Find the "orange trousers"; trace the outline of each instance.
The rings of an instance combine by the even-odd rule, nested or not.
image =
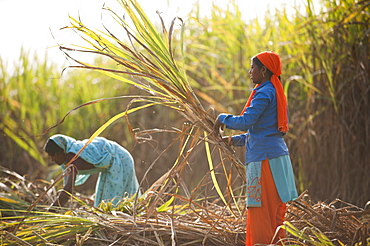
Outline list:
[[[261,184],[262,188],[262,207],[249,207],[247,210],[246,241],[245,245],[250,246],[262,244],[266,244],[277,243],[278,240],[286,237],[284,229],[280,229],[276,236],[274,236],[277,231],[278,226],[282,225],[285,219],[286,207],[285,203],[282,203],[276,188],[269,164],[268,160],[264,160],[262,163]]]

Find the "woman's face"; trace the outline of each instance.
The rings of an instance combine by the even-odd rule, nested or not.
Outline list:
[[[50,157],[52,161],[58,164],[59,165],[63,164],[65,162],[66,158],[66,154],[63,152],[59,152],[54,154],[49,154]]]
[[[249,71],[250,77],[253,83],[256,84],[260,84],[268,80],[267,78],[262,75],[266,74],[265,67],[261,67],[260,69],[256,63],[252,61],[250,70]]]

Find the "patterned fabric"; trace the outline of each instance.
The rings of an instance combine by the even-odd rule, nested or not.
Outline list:
[[[262,188],[261,183],[261,169],[262,161],[257,161],[259,162],[253,162],[249,163],[246,167],[246,174],[247,180],[246,184],[247,206],[248,207],[260,207],[261,205]]]
[[[124,148],[115,142],[101,137],[96,137],[78,156],[92,165],[96,168],[89,170],[80,170],[76,178],[75,185],[81,185],[86,181],[90,174],[99,173],[99,176],[96,185],[94,206],[98,206],[101,201],[106,201],[111,200],[115,206],[123,197],[133,195],[138,191],[139,187],[134,168],[134,161],[130,153]],[[88,140],[87,139],[80,141],[64,135],[59,134],[51,137],[51,139],[67,153],[71,153],[76,154],[85,145]],[[65,168],[65,164],[61,165],[63,171]]]
[[[290,159],[289,155],[285,155],[269,160],[269,164],[276,188],[281,199],[283,203],[293,200],[295,200],[298,196],[294,180],[294,176]],[[247,164],[246,169],[246,173],[247,181],[246,185],[247,207],[262,207],[262,198],[261,173],[262,161],[258,161]]]

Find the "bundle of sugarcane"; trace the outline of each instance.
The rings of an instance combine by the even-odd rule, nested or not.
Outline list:
[[[111,9],[104,7],[126,35],[126,39],[119,37],[109,29],[105,27],[105,32],[92,30],[86,26],[79,20],[71,17],[71,26],[63,28],[73,30],[85,40],[89,47],[74,47],[60,46],[61,50],[76,64],[68,67],[74,69],[78,68],[95,70],[120,81],[137,87],[145,91],[147,95],[134,96],[126,111],[119,113],[104,124],[90,137],[89,143],[114,121],[122,117],[126,117],[130,129],[128,115],[132,113],[155,105],[159,105],[173,109],[184,117],[184,121],[189,124],[180,131],[181,146],[178,160],[176,160],[172,168],[166,175],[155,199],[157,203],[165,193],[172,193],[181,184],[181,173],[188,164],[187,160],[197,145],[204,145],[210,170],[209,174],[219,197],[224,204],[229,206],[237,204],[236,197],[231,186],[233,182],[231,174],[227,171],[225,160],[237,170],[240,177],[245,181],[245,167],[233,150],[224,142],[219,134],[213,134],[213,128],[214,116],[204,108],[194,91],[188,80],[183,66],[184,50],[183,41],[178,48],[181,52],[180,56],[175,56],[175,48],[172,43],[175,32],[175,23],[181,23],[180,40],[185,29],[185,25],[181,18],[173,18],[168,31],[163,20],[159,14],[162,25],[162,30],[158,31],[142,9],[137,1],[131,0],[118,0],[127,14],[123,18]],[[112,67],[95,66],[74,58],[75,53],[89,53],[108,58],[116,64]],[[212,144],[218,149],[220,162],[218,166],[222,166],[227,185],[225,189],[219,187],[213,162],[211,146]],[[223,189],[230,195],[231,200],[225,198]],[[141,133],[132,131],[133,137]],[[136,102],[140,106],[133,107]],[[174,181],[176,185],[172,186]]]

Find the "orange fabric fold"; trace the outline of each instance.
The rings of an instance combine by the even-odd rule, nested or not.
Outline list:
[[[282,84],[278,77],[281,75],[282,67],[280,58],[276,52],[270,51],[266,51],[258,54],[256,56],[262,63],[265,66],[270,70],[273,74],[270,79],[270,80],[274,87],[276,91],[277,108],[278,126],[278,131],[286,133],[289,129],[288,124],[287,105],[287,101]],[[255,90],[253,90],[249,97],[245,106],[241,114],[245,112],[247,107],[249,107],[255,93]],[[261,85],[258,84],[254,87],[256,88]]]

